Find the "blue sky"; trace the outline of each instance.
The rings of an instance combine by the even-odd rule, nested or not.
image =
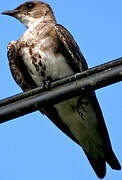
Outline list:
[[[19,118],[18,118],[0,125],[0,180],[23,180],[27,179],[31,180],[36,179],[52,180],[59,179],[57,180],[68,179],[72,180],[81,179],[86,179],[94,180],[98,179],[92,169],[86,157],[81,148],[72,141],[52,124],[50,120],[43,116],[39,112],[35,112]],[[69,0],[60,0],[62,1],[51,0],[45,1],[50,4],[54,11],[58,23],[64,25],[73,35],[80,47],[88,63],[89,67],[92,67],[120,57],[122,56],[122,0],[100,0],[102,1],[94,0],[79,0],[75,1]],[[122,115],[122,92],[119,91],[122,89],[122,83],[117,83],[107,87],[96,91],[99,102],[103,112],[105,121],[109,132],[113,148],[121,164],[122,164],[122,121],[121,117]],[[0,52],[1,56],[0,63],[0,81],[1,85],[0,90],[0,99],[14,95],[21,92],[21,90],[16,84],[13,79],[8,66],[8,62],[6,54],[7,52],[6,48],[9,41],[18,39],[26,29],[23,25],[14,18],[0,15],[0,25],[1,29],[0,34]],[[12,9],[26,1],[20,0],[5,0],[1,2],[0,11]],[[122,180],[122,175],[121,171],[113,171],[107,164],[107,174],[104,180]]]

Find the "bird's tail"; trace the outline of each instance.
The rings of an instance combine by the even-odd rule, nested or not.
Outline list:
[[[117,169],[117,170],[121,169],[120,165],[117,159],[112,150],[112,149],[109,137],[105,123],[103,118],[102,113],[95,95],[93,92],[85,97],[77,97],[63,102],[55,105],[55,106],[46,107],[44,113],[51,119],[53,123],[65,133],[73,140],[80,145],[83,149],[88,159],[94,170],[99,178],[103,178],[105,176],[106,170],[106,161],[113,169]]]
[[[107,159],[105,159],[98,155],[97,158],[98,159],[95,159],[88,154],[88,153],[84,151],[90,163],[96,174],[99,178],[104,178],[104,177],[106,173],[106,162],[109,164],[112,169],[121,170],[121,168],[120,164],[113,151],[111,151],[111,152],[108,156],[107,154]]]
[[[117,170],[121,170],[121,166],[118,160],[113,151],[109,152],[109,154],[107,156],[106,161],[110,166],[111,168]]]
[[[90,104],[93,109],[94,113],[96,114],[97,124],[96,130],[97,130],[96,138],[91,142],[89,142],[89,146],[90,145],[93,152],[93,149],[96,149],[96,154],[92,152],[93,153],[90,153],[83,148],[86,155],[89,161],[92,166],[92,167],[96,173],[99,178],[103,178],[105,176],[106,172],[106,162],[109,164],[112,169],[120,170],[121,168],[120,164],[113,151],[112,148],[109,137],[108,133],[103,117],[99,104],[96,97],[94,93],[91,96],[90,94],[89,100],[87,97],[86,99]],[[99,141],[100,142],[101,140],[102,144],[100,145]],[[93,128],[93,132],[94,134],[94,130]],[[97,139],[98,137],[99,135],[99,139]],[[89,112],[88,113],[89,115]]]

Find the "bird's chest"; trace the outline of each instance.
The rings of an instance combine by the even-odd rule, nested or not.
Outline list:
[[[34,81],[37,85],[38,86],[40,86],[44,81],[49,79],[54,80],[62,78],[70,75],[74,73],[73,72],[69,65],[67,63],[66,59],[63,55],[63,54],[59,52],[57,53],[54,52],[53,44],[51,44],[51,39],[49,42],[49,39],[43,39],[38,43],[27,43],[27,41],[25,46],[24,47],[22,43],[21,46],[22,46],[20,50],[19,49],[20,57],[21,55],[23,61],[27,68],[28,72]]]

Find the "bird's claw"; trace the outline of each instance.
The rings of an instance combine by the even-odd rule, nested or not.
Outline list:
[[[46,89],[47,90],[48,89],[49,91],[51,84],[50,80],[45,80],[42,84],[42,86],[41,84],[42,89]]]

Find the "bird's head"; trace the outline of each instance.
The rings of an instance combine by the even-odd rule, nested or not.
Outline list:
[[[12,16],[16,18],[20,21],[27,27],[29,27],[35,23],[41,21],[39,22],[46,21],[54,21],[55,23],[55,18],[53,14],[53,12],[51,8],[48,4],[41,1],[30,1],[26,2],[19,6],[13,10],[6,11],[2,12],[2,14]]]

